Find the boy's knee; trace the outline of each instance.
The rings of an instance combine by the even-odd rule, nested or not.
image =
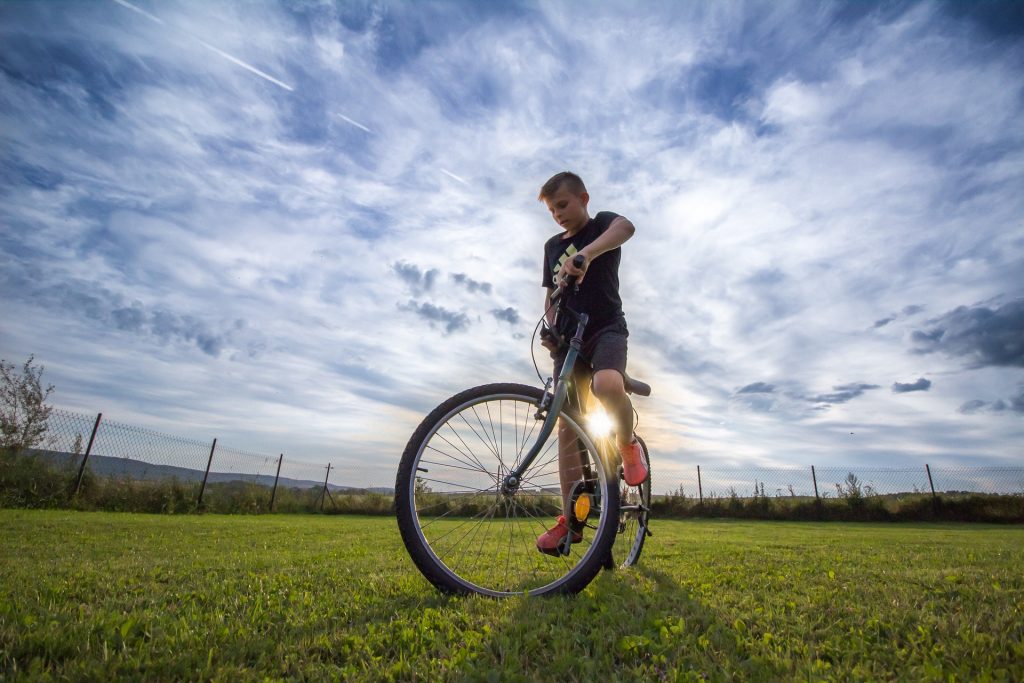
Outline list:
[[[625,395],[625,389],[623,375],[616,370],[602,370],[594,374],[593,383],[593,393],[600,399],[610,398]]]

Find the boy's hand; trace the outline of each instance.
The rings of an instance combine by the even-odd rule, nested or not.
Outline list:
[[[580,251],[578,254],[571,259],[567,259],[562,265],[559,271],[558,278],[559,287],[564,287],[568,276],[576,276],[578,285],[582,283],[590,263],[590,258]],[[577,267],[576,262],[582,260],[582,265]]]
[[[540,330],[540,338],[542,346],[553,356],[559,349],[559,341],[549,328],[545,326]]]

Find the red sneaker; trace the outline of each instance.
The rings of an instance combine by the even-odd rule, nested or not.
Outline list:
[[[619,449],[623,464],[623,476],[628,486],[637,486],[643,483],[648,477],[648,469],[643,456],[642,449],[638,441],[635,438],[631,443],[625,446],[619,446]]]
[[[556,525],[538,537],[536,545],[539,551],[545,554],[556,556],[560,554],[559,548],[563,540],[569,532],[569,528],[566,516],[558,516]],[[582,535],[574,532],[571,543],[578,543],[582,541]]]

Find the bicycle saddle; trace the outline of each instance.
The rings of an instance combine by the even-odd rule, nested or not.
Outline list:
[[[641,396],[650,396],[651,392],[651,386],[643,382],[630,377],[629,375],[624,373],[624,383],[627,393],[640,395]]]

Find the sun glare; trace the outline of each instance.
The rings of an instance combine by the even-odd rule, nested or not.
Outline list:
[[[587,418],[588,428],[591,434],[594,438],[601,439],[610,435],[613,429],[613,424],[611,418],[600,408],[598,408],[588,414]]]

